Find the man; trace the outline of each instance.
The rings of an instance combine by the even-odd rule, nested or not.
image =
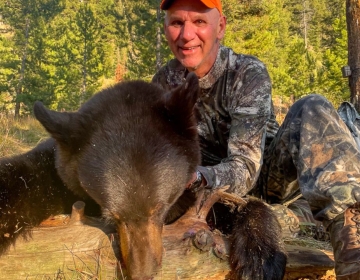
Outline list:
[[[242,197],[250,192],[257,193],[272,203],[284,203],[301,194],[308,202],[315,218],[329,228],[336,264],[336,272],[338,279],[360,279],[360,153],[355,141],[346,125],[328,101],[319,95],[310,95],[296,102],[292,107],[280,129],[276,123],[272,107],[271,94],[271,82],[265,65],[254,57],[235,53],[229,48],[219,44],[225,33],[226,19],[223,14],[220,0],[163,0],[160,7],[166,12],[164,25],[166,37],[171,50],[176,58],[170,61],[154,76],[153,81],[168,89],[176,87],[182,83],[189,72],[195,72],[199,79],[201,91],[196,107],[198,114],[198,128],[202,151],[202,163],[188,187],[193,188],[203,187],[214,189],[230,185],[230,191]]]

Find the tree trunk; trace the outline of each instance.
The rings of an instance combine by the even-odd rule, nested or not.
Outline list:
[[[21,61],[21,65],[19,81],[16,91],[15,110],[15,118],[18,118],[20,115],[20,96],[22,93],[23,86],[23,82],[25,75],[25,70],[27,54],[27,50],[28,44],[29,34],[30,22],[29,18],[26,18],[25,31],[25,40],[24,44],[22,57]]]
[[[346,12],[348,35],[348,64],[351,70],[351,74],[349,78],[349,85],[351,93],[351,104],[352,102],[359,113],[360,109],[360,0],[346,0]]]
[[[124,280],[129,278],[121,261],[117,234],[115,230],[101,220],[84,216],[84,203],[78,202],[73,205],[73,211],[71,215],[60,215],[47,220],[33,230],[31,240],[21,239],[17,241],[16,246],[0,258],[0,279],[106,279],[112,280],[119,279]],[[210,230],[203,219],[217,200],[238,205],[242,204],[241,199],[234,199],[225,193],[220,193],[218,197],[213,196],[209,202],[205,202],[203,207],[199,212],[193,208],[173,224],[165,226],[163,234],[163,242],[164,250],[161,270],[154,276],[155,280],[196,279],[219,280],[232,279],[227,259],[229,247],[229,238],[215,231],[211,234],[216,247],[210,246],[202,250],[195,246],[199,233]],[[330,251],[323,250],[287,243],[288,262],[284,279],[288,280],[299,279],[313,279],[334,280],[333,256]]]
[[[307,15],[309,11],[308,9],[308,5],[307,1],[303,1],[303,9],[302,14],[303,18],[304,32],[304,38],[305,48],[307,51],[308,47],[308,17]]]
[[[83,34],[84,38],[83,56],[82,67],[82,84],[80,98],[79,106],[80,106],[84,103],[87,89],[87,65],[88,61],[87,54],[87,47],[88,49],[87,43],[87,39],[88,35],[87,32],[89,31],[85,27],[83,31],[86,32]],[[86,17],[88,14],[87,1],[86,3],[85,1],[85,11]]]
[[[156,72],[159,71],[162,65],[161,56],[161,44],[162,46],[161,37],[161,16],[160,18],[161,13],[160,9],[160,5],[158,5],[157,8],[157,27],[156,46]]]

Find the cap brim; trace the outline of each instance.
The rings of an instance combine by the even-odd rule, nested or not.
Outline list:
[[[163,10],[165,10],[169,9],[171,5],[172,5],[175,0],[163,0],[160,5],[160,8]],[[210,8],[214,8],[217,6],[215,5],[210,1],[206,1],[200,0],[206,7]]]

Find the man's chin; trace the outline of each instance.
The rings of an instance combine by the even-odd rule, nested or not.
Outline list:
[[[192,72],[198,69],[198,68],[200,64],[198,61],[197,63],[193,62],[186,61],[186,59],[182,59],[184,60],[180,60],[181,64],[189,71]]]

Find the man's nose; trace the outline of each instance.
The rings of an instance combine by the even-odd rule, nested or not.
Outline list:
[[[194,25],[190,22],[185,22],[182,29],[181,38],[182,39],[185,41],[190,41],[194,39],[196,35],[196,29]]]

